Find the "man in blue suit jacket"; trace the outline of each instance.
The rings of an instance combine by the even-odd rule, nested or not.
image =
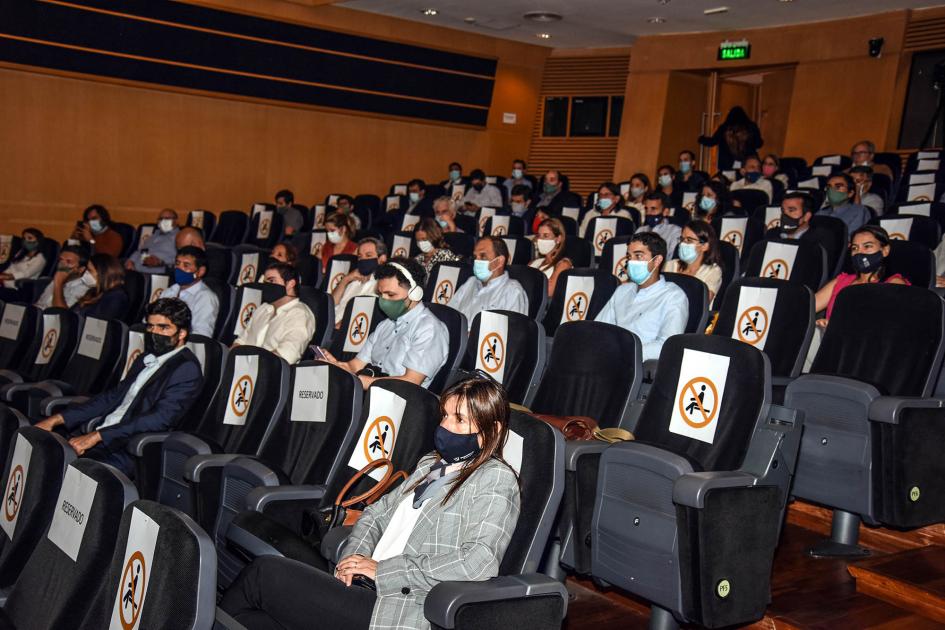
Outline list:
[[[130,476],[134,475],[134,460],[126,451],[127,442],[136,434],[171,430],[188,411],[201,390],[203,378],[199,359],[185,346],[191,323],[191,314],[187,304],[176,298],[164,298],[151,303],[147,310],[147,331],[145,335],[145,353],[135,359],[126,376],[119,384],[86,402],[71,407],[38,423],[37,427],[47,430],[63,431],[70,436],[69,443],[79,456],[86,456],[116,466]],[[83,427],[94,418],[103,418],[94,431],[82,434]]]

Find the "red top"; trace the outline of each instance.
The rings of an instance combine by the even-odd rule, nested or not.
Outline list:
[[[358,245],[353,240],[349,240],[348,242],[341,251],[335,251],[335,244],[327,241],[323,246],[321,252],[322,273],[326,273],[329,262],[333,256],[341,254],[356,254]]]
[[[851,285],[857,277],[857,274],[849,273],[841,273],[836,279],[830,299],[827,306],[826,315],[828,321],[831,316],[835,301],[840,291]],[[885,279],[884,283],[888,283],[894,279],[902,280],[906,285],[911,284],[900,274],[895,274]]]

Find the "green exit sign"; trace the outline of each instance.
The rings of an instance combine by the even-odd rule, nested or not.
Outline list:
[[[747,41],[733,42],[726,41],[719,45],[717,60],[740,60],[750,58],[751,46]]]

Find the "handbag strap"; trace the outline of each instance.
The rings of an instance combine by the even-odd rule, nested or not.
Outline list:
[[[386,492],[398,480],[408,478],[405,471],[394,471],[393,462],[387,458],[380,458],[369,463],[356,473],[345,485],[339,493],[335,501],[335,505],[345,508],[362,503],[371,504]],[[361,478],[381,466],[386,466],[387,470],[381,480],[364,493],[351,498],[344,499],[348,492]]]

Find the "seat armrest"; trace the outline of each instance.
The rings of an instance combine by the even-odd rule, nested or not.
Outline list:
[[[653,382],[658,368],[658,359],[644,360],[642,366],[643,380],[647,382]]]
[[[570,471],[576,471],[578,461],[581,456],[601,453],[605,449],[611,445],[610,443],[596,440],[594,441],[565,441],[565,470]]]
[[[424,614],[427,620],[436,626],[449,630],[455,628],[456,617],[460,609],[465,605],[506,600],[517,600],[535,597],[558,596],[562,601],[562,619],[566,616],[568,596],[565,586],[558,581],[541,574],[532,573],[512,576],[502,576],[483,581],[455,582],[441,582],[432,588],[426,598],[424,605]]]
[[[229,463],[243,455],[238,454],[200,454],[189,457],[185,463],[182,473],[185,480],[199,483],[201,475],[206,471],[213,468],[222,468]]]
[[[5,369],[0,369],[0,378],[4,379],[10,383],[23,383],[24,381],[23,377],[18,373],[14,371]]]
[[[68,396],[52,397],[45,398],[41,401],[40,406],[43,414],[47,417],[56,413],[58,409],[74,404],[84,403],[91,399],[89,396]]]
[[[45,392],[47,395],[43,398],[54,397],[61,397],[73,394],[73,389],[71,385],[63,381],[50,379],[48,380],[33,382],[24,382],[5,385],[2,389],[4,400],[11,401],[15,393],[34,390]]]
[[[678,505],[700,509],[704,508],[706,494],[712,490],[727,488],[736,488],[753,486],[758,482],[758,478],[746,472],[740,471],[716,471],[712,472],[696,472],[683,475],[676,480],[673,486],[673,502]]]
[[[872,401],[880,397],[880,392],[873,386],[863,382],[843,377],[817,374],[807,374],[794,379],[787,388],[785,396],[785,407],[792,407],[791,401],[793,395],[822,395],[834,398],[839,397],[868,407]]]
[[[292,485],[288,486],[264,487],[255,488],[247,494],[245,508],[252,511],[263,512],[268,503],[279,501],[308,501],[319,502],[324,496],[327,489],[324,485]]]
[[[795,377],[781,376],[772,376],[771,380],[772,386],[779,387],[786,387],[792,383],[795,379]]]
[[[240,623],[218,606],[216,609],[216,613],[212,630],[248,630],[248,628]]]
[[[130,438],[127,447],[127,451],[131,454],[137,457],[143,457],[145,448],[149,445],[163,443],[172,434],[169,432],[157,432],[153,433],[145,433],[136,435]]]
[[[320,549],[322,556],[327,559],[330,563],[335,564],[340,560],[342,551],[353,529],[351,525],[331,528],[322,538]]]
[[[872,401],[869,407],[869,420],[894,424],[899,424],[901,413],[907,409],[935,409],[945,407],[945,400],[936,398],[902,397],[883,396]]]
[[[243,455],[227,463],[224,469],[224,476],[234,476],[242,479],[254,481],[254,485],[261,484],[267,487],[279,486],[279,475],[266,465],[250,456]]]

